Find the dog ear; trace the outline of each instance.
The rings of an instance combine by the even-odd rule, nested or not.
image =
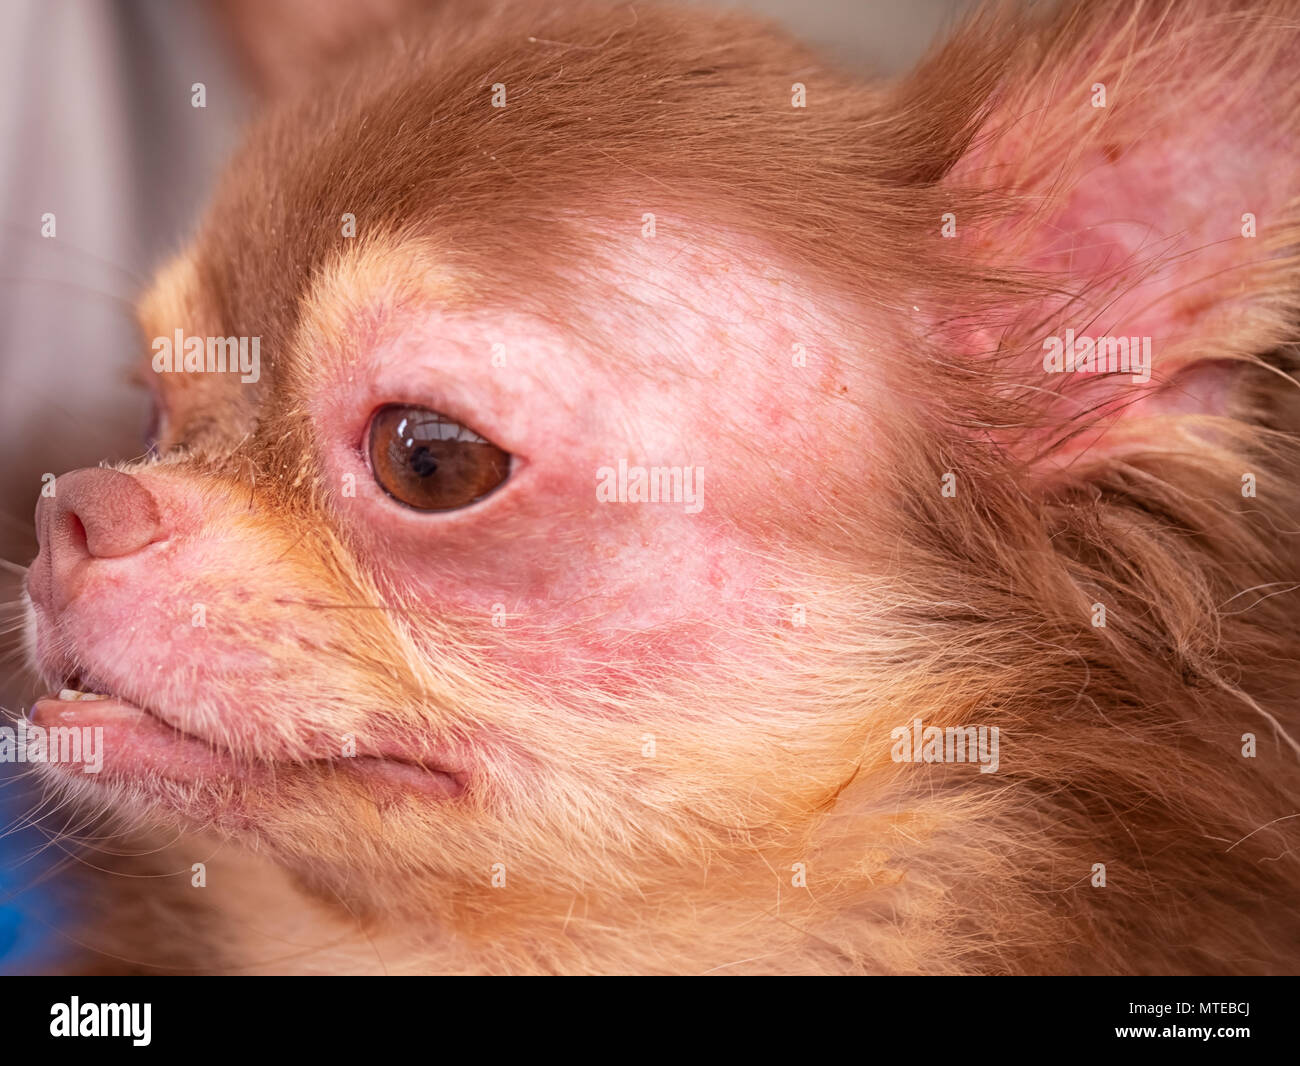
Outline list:
[[[293,91],[326,64],[355,47],[362,38],[382,33],[409,14],[436,6],[431,0],[350,0],[346,3],[316,0],[211,0],[207,3],[213,19],[226,38],[250,86],[258,95],[269,99]]]
[[[985,46],[999,70],[977,130],[956,162],[940,158],[941,189],[951,208],[933,222],[953,277],[965,279],[939,328],[944,337],[995,375],[994,390],[1020,410],[1003,424],[1027,426],[1015,444],[1037,458],[1144,438],[1134,420],[1160,414],[1232,414],[1249,364],[1259,364],[1293,341],[1300,298],[1300,178],[1291,161],[1300,129],[1300,84],[1293,75],[1300,48],[1300,28],[1281,3],[1190,2],[1135,5],[1104,1],[1078,4],[1048,22],[1006,57]],[[939,97],[958,91],[951,79],[969,75],[977,87],[986,83],[989,63],[930,63],[917,73]],[[965,33],[978,41],[992,23],[975,23]]]

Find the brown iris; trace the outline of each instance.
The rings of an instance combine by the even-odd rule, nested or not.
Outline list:
[[[510,470],[509,454],[459,423],[429,408],[391,404],[379,409],[372,417],[369,435],[369,455],[375,479],[383,490],[400,502],[418,510],[445,511],[464,507],[483,497],[504,482]]]

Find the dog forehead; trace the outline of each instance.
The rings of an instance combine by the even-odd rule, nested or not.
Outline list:
[[[325,381],[396,361],[434,373],[447,370],[463,377],[510,379],[543,387],[565,378],[571,395],[601,403],[600,391],[644,383],[675,405],[686,395],[730,390],[737,395],[779,394],[795,406],[841,394],[844,378],[861,373],[844,334],[849,311],[796,276],[755,239],[705,230],[683,220],[665,219],[650,238],[639,225],[624,233],[609,221],[579,223],[604,235],[587,256],[534,290],[523,278],[514,290],[495,289],[490,299],[480,299],[482,277],[460,275],[441,255],[434,241],[392,239],[357,242],[318,273],[300,305],[297,325],[282,354],[281,372],[291,392],[311,394]]]

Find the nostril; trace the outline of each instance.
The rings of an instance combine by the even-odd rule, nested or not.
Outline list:
[[[82,552],[87,552],[87,536],[85,527],[78,515],[72,512],[65,512],[65,534],[68,544]]]

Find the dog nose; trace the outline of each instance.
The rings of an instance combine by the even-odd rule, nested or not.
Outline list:
[[[29,591],[35,601],[58,610],[75,595],[78,575],[94,560],[116,558],[132,554],[159,539],[161,520],[155,499],[137,478],[122,472],[100,468],[85,468],[60,476],[54,482],[54,494],[40,498],[34,515],[39,546],[38,556],[29,571]]]

